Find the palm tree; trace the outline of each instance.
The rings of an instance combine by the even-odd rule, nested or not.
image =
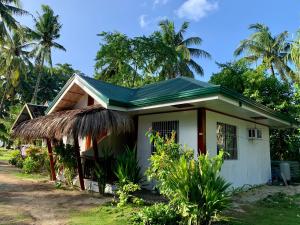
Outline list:
[[[0,75],[5,76],[4,88],[4,92],[2,97],[0,101],[0,111],[2,110],[4,101],[7,94],[10,88],[14,88],[18,86],[20,80],[20,76],[26,75],[27,71],[31,68],[31,64],[30,60],[29,53],[26,49],[28,45],[26,38],[24,34],[23,29],[20,29],[13,32],[11,37],[7,35],[4,40],[0,41]]]
[[[52,50],[53,48],[65,51],[67,50],[64,47],[55,41],[60,37],[60,30],[62,25],[59,21],[59,15],[54,15],[54,11],[50,7],[46,5],[42,5],[42,10],[43,14],[41,15],[38,13],[37,19],[34,19],[35,23],[35,28],[29,32],[32,39],[35,41],[33,51],[32,49],[32,54],[35,58],[35,63],[38,70],[38,75],[31,103],[37,103],[37,96],[39,89],[42,73],[42,69],[46,61],[52,69]]]
[[[19,24],[13,16],[16,15],[18,16],[23,15],[28,15],[29,13],[21,8],[19,0],[0,0],[0,39],[3,39],[8,36],[10,32],[19,28]]]
[[[259,23],[249,25],[249,29],[254,31],[254,33],[250,35],[248,39],[242,40],[240,44],[233,54],[237,57],[243,53],[247,56],[243,57],[248,61],[252,63],[256,62],[260,60],[262,65],[271,70],[272,75],[274,76],[278,73],[282,80],[288,80],[288,78],[295,80],[295,75],[291,68],[287,65],[290,60],[289,55],[291,46],[289,42],[287,42],[288,34],[287,30],[275,36],[272,35],[268,27]]]
[[[174,23],[168,20],[164,20],[159,23],[161,29],[158,34],[160,36],[163,43],[164,44],[162,56],[162,68],[160,74],[159,74],[161,78],[166,79],[172,78],[180,76],[194,77],[194,71],[200,75],[204,74],[203,68],[192,58],[211,58],[209,53],[201,49],[192,47],[196,45],[200,46],[203,40],[199,37],[190,37],[184,40],[184,34],[187,30],[189,26],[189,22],[184,22],[179,30],[176,33]]]

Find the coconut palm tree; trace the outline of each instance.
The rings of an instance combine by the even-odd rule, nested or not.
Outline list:
[[[201,45],[202,41],[201,37],[190,37],[184,40],[184,34],[187,30],[189,26],[189,22],[184,22],[179,30],[180,31],[175,31],[175,27],[174,22],[167,20],[162,20],[159,24],[161,30],[158,33],[164,45],[163,49],[162,58],[162,68],[160,73],[160,77],[167,79],[176,77],[181,76],[194,77],[194,72],[200,75],[204,74],[203,68],[192,58],[211,58],[209,53],[201,49],[193,47],[191,46]]]
[[[241,42],[237,49],[235,50],[234,55],[237,56],[241,55],[243,52],[245,55],[245,59],[251,63],[260,61],[262,65],[271,70],[271,73],[274,77],[277,73],[284,80],[290,79],[295,80],[295,74],[292,69],[287,65],[290,60],[289,56],[291,45],[287,40],[289,32],[285,31],[275,36],[272,35],[268,27],[259,23],[249,25],[249,29],[255,32],[246,39],[241,41]]]
[[[42,74],[42,69],[45,63],[49,64],[50,68],[52,68],[52,49],[57,49],[65,51],[67,50],[64,47],[55,41],[60,37],[60,32],[62,25],[59,21],[59,16],[54,14],[54,11],[47,5],[42,5],[42,14],[38,14],[36,19],[34,19],[35,23],[34,29],[29,32],[31,37],[34,42],[34,46],[31,53],[34,57],[36,66],[39,72],[34,90],[34,91],[31,103],[36,103]]]
[[[13,16],[16,15],[18,16],[23,15],[28,15],[29,13],[25,10],[21,9],[21,5],[19,0],[0,0],[0,38],[3,39],[3,38],[8,36],[11,31],[18,29],[19,25],[19,24]]]
[[[4,101],[10,89],[15,89],[18,85],[20,80],[20,76],[25,75],[31,67],[30,57],[29,55],[29,51],[27,51],[28,43],[25,35],[22,28],[13,32],[11,36],[6,36],[4,40],[0,41],[0,75],[5,77],[4,87],[4,92],[2,97],[0,101],[0,111],[2,111]]]

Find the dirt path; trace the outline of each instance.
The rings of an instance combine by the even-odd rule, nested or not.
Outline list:
[[[102,204],[112,199],[109,198],[94,197],[89,194],[77,191],[68,191],[55,189],[53,184],[21,179],[14,176],[13,174],[19,171],[15,168],[0,160],[0,225],[9,224],[20,224],[24,225],[28,224],[45,225],[56,225],[67,224],[69,212],[81,210],[101,204]]]

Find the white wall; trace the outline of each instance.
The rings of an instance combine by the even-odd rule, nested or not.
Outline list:
[[[269,128],[265,126],[257,125],[253,123],[238,119],[232,117],[209,111],[206,111],[206,126],[207,132],[206,141],[207,149],[212,156],[217,154],[216,135],[216,130],[217,122],[221,122],[237,126],[237,136],[238,160],[225,160],[221,173],[225,179],[232,183],[233,186],[237,187],[246,184],[265,184],[271,177],[270,149],[269,142]],[[253,128],[256,127],[262,129],[262,140],[248,140],[247,135],[247,128]]]
[[[207,149],[211,156],[213,156],[217,154],[216,130],[217,122],[222,122],[237,126],[237,132],[238,138],[237,142],[238,152],[238,160],[225,160],[221,173],[221,175],[235,187],[241,186],[245,184],[264,184],[270,179],[271,175],[269,136],[269,128],[265,126],[256,125],[256,127],[262,129],[262,140],[248,140],[247,135],[247,129],[255,127],[254,123],[249,122],[232,117],[209,111],[206,111],[206,141]],[[153,122],[164,121],[179,120],[179,143],[186,144],[190,147],[196,150],[197,148],[197,110],[187,111],[169,113],[153,114],[149,115],[139,116],[138,125],[138,141],[137,145],[138,151],[138,158],[143,173],[149,165],[149,161],[148,160],[151,154],[151,146],[148,139],[145,134],[151,127]],[[198,153],[195,151],[195,157]]]
[[[153,114],[149,115],[139,116],[138,123],[138,133],[137,150],[138,148],[137,154],[139,162],[143,173],[149,165],[149,161],[148,160],[151,154],[151,145],[149,141],[148,137],[145,136],[146,133],[152,125],[152,122],[179,120],[179,143],[184,144],[188,144],[189,147],[193,149],[197,149],[197,110],[187,111],[169,113]]]

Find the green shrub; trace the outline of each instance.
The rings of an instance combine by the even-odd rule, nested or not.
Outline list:
[[[41,165],[40,165],[38,161],[34,160],[32,157],[28,156],[24,161],[23,166],[23,171],[27,174],[40,172]]]
[[[141,182],[142,180],[141,169],[140,169],[136,154],[136,147],[132,149],[130,149],[127,145],[124,152],[117,157],[116,161],[116,168],[115,173],[117,177],[118,181],[119,184],[123,183],[124,184],[131,182],[137,184]]]
[[[143,208],[137,215],[133,216],[133,220],[134,224],[139,225],[165,225],[170,224],[174,225],[179,224],[181,219],[174,209],[167,204],[162,203],[158,203],[151,206]]]
[[[117,194],[119,198],[119,203],[116,205],[119,207],[126,205],[127,203],[131,201],[132,202],[136,202],[136,197],[134,197],[131,193],[135,192],[136,191],[141,189],[139,185],[131,182],[127,183],[129,184],[125,184],[121,186],[119,186],[119,188],[117,192]]]
[[[65,179],[65,183],[68,185],[72,186],[73,184],[73,180],[75,177],[77,173],[77,163],[75,151],[73,146],[68,144],[63,144],[63,142],[60,142],[55,146],[54,151],[56,154],[56,160],[57,158],[56,165],[56,169],[61,168],[63,168],[63,171]]]
[[[11,151],[9,162],[10,164],[15,166],[19,168],[22,168],[23,167],[23,163],[24,159],[23,159],[21,154],[19,150],[13,150],[15,151]]]
[[[154,135],[150,133],[150,137],[156,148],[156,152],[150,157],[150,166],[148,172],[151,178],[155,178],[158,182],[158,187],[162,194],[170,200],[170,204],[176,208],[181,215],[185,223],[189,224],[206,225],[211,224],[212,221],[217,214],[228,207],[230,203],[229,193],[227,191],[230,185],[219,175],[223,162],[223,151],[220,151],[219,155],[211,158],[207,155],[200,155],[196,161],[189,152],[189,150],[185,152],[186,148],[175,143],[175,137],[174,133],[171,138],[161,138],[158,134]]]
[[[23,169],[25,173],[36,173],[40,172],[47,171],[47,170],[49,163],[47,151],[46,149],[39,146],[30,145],[26,150],[26,158],[24,162]]]

